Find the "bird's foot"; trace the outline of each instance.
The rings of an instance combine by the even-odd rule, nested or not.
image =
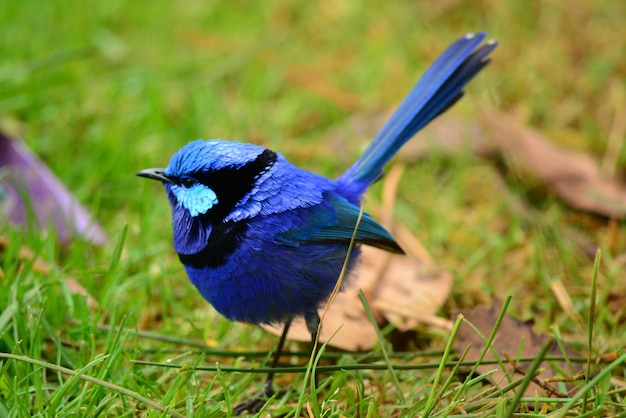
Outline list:
[[[234,409],[234,415],[239,415],[247,411],[248,412],[254,414],[260,411],[270,398],[272,398],[276,393],[272,387],[266,383],[263,389],[258,395],[251,399],[238,405]],[[278,392],[277,396],[281,396],[287,391],[282,390]]]

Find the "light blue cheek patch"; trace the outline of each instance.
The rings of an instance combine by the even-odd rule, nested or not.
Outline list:
[[[215,205],[218,203],[218,199],[214,191],[210,188],[201,184],[196,184],[189,188],[185,188],[177,185],[172,186],[172,190],[175,194],[179,203],[187,209],[192,217],[204,214]]]

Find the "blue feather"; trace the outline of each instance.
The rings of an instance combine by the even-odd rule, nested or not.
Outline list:
[[[485,33],[463,36],[453,44],[432,64],[384,126],[360,158],[341,178],[341,182],[372,183],[382,176],[382,168],[415,133],[421,129],[435,117],[454,103],[461,96],[463,87],[489,62],[484,58],[498,45],[491,41],[475,52],[476,47],[485,39]]]
[[[274,237],[279,241],[292,246],[302,243],[345,242],[351,241],[353,236],[356,242],[366,244],[397,253],[404,253],[388,231],[377,222],[367,213],[363,213],[359,222],[360,208],[338,195],[326,198],[328,205],[319,205],[312,208],[308,212],[308,222],[302,226],[296,227]],[[358,229],[355,233],[358,221]]]

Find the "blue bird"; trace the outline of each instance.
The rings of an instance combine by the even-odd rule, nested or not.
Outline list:
[[[492,40],[479,47],[487,35],[479,33],[465,35],[452,44],[428,69],[355,164],[337,179],[332,180],[294,166],[282,155],[257,145],[219,140],[199,140],[191,142],[175,153],[166,169],[146,169],[136,174],[163,182],[172,210],[174,247],[191,281],[206,300],[228,319],[254,324],[284,323],[284,330],[273,359],[276,365],[289,325],[294,317],[304,317],[313,342],[319,326],[318,308],[328,299],[340,274],[359,215],[362,196],[369,186],[381,178],[383,167],[414,134],[460,99],[465,85],[490,62],[488,56],[498,44]],[[365,212],[360,222],[348,266],[352,268],[358,258],[360,245],[370,245],[395,253],[404,253],[390,233]],[[255,401],[237,407],[236,412],[258,409],[262,404]],[[273,393],[270,373],[262,396],[269,396]]]

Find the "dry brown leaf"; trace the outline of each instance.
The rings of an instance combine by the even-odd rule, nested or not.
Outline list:
[[[497,355],[507,366],[506,375],[499,365],[487,364],[478,366],[477,371],[482,374],[496,370],[491,376],[491,380],[498,386],[504,386],[511,380],[522,376],[514,377],[515,369],[504,359],[507,355],[514,359],[518,356],[532,358],[538,354],[547,337],[538,335],[532,331],[532,324],[522,322],[505,315],[492,344],[492,350],[489,350],[484,358],[485,361],[495,360],[494,350]],[[454,317],[461,314],[486,337],[490,335],[502,308],[502,301],[493,299],[490,307],[478,306],[469,311],[460,311],[453,313]],[[464,360],[470,362],[478,360],[485,346],[485,342],[479,334],[466,323],[462,323],[453,345],[458,352],[463,352],[470,347]],[[545,380],[556,376],[556,372],[549,363],[545,362],[539,366],[545,370],[538,376],[537,382],[542,382],[541,386],[534,382],[529,385],[525,392],[525,396],[533,396],[537,393],[546,393],[547,397],[557,393],[556,389],[552,390],[550,385]],[[520,370],[528,370],[532,362],[521,362],[516,365]],[[562,355],[556,345],[550,350],[549,355]],[[568,369],[564,362],[558,366],[564,370]],[[571,371],[574,375],[577,371]]]
[[[597,162],[587,154],[554,145],[541,132],[523,126],[513,117],[502,112],[491,110],[481,112],[481,124],[461,121],[449,117],[435,122],[424,131],[424,141],[412,141],[407,144],[405,157],[422,158],[434,149],[449,152],[457,152],[464,149],[471,149],[475,155],[495,159],[502,159],[519,173],[526,173],[536,177],[553,190],[559,198],[574,208],[613,218],[623,218],[626,214],[626,185],[605,175]]]
[[[622,218],[626,215],[626,186],[602,175],[598,165],[591,157],[583,153],[562,148],[552,144],[538,131],[523,127],[512,117],[500,112],[482,112],[482,118],[485,131],[498,152],[502,153],[516,169],[533,174],[553,188],[559,197],[573,207],[609,217]]]

